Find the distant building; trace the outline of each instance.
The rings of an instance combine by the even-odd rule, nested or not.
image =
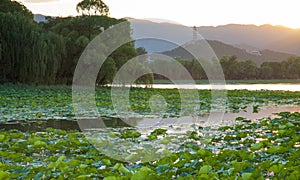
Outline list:
[[[254,50],[245,50],[249,53],[257,56],[261,56],[262,54],[261,55],[260,51]]]

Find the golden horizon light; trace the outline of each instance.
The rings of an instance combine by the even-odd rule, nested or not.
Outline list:
[[[129,17],[139,19],[146,19],[150,18],[155,19],[165,19],[166,21],[175,22],[188,26],[215,26],[229,24],[245,24],[262,25],[266,24],[283,26],[295,29],[300,29],[300,23],[298,11],[298,0],[277,0],[279,1],[266,0],[262,1],[258,0],[246,0],[242,1],[238,0],[228,0],[224,1],[220,0],[205,0],[201,1],[195,0],[188,0],[184,1],[176,0],[128,0],[124,1],[118,0],[103,0],[110,7],[110,16],[117,18]],[[75,16],[79,14],[76,11],[76,4],[82,0],[17,0],[21,2],[30,10],[35,14],[41,14],[49,16]]]

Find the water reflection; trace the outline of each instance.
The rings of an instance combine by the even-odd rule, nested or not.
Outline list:
[[[251,105],[244,110],[238,113],[234,113],[230,112],[224,114],[220,112],[213,112],[209,115],[199,116],[186,116],[178,118],[163,118],[159,117],[153,118],[128,118],[118,119],[117,121],[137,128],[141,132],[147,133],[152,131],[157,128],[164,128],[170,131],[179,133],[184,132],[188,130],[192,130],[196,127],[208,127],[217,128],[224,125],[230,126],[235,124],[235,119],[238,117],[243,117],[249,119],[258,119],[268,117],[274,117],[276,112],[277,113],[286,111],[291,112],[300,112],[300,106],[291,105],[271,106],[265,107],[261,107],[258,113],[254,113]],[[112,124],[106,124],[110,120],[104,121],[104,125],[98,120],[89,121],[81,120],[79,123],[81,129],[85,130],[109,127],[116,127]],[[223,116],[222,121],[219,121],[221,115]]]
[[[224,90],[224,89],[229,90],[252,90],[269,90],[288,91],[300,91],[300,84],[292,84],[282,83],[280,84],[228,84],[224,85],[212,84],[199,84],[195,85],[183,84],[175,84],[177,85],[171,84],[153,84],[152,86],[153,88],[164,89],[172,89],[176,88],[181,89],[194,89],[205,90],[209,89]],[[130,85],[133,87],[145,87],[145,85]]]
[[[35,120],[27,121],[23,120],[19,121],[13,120],[14,121],[2,122],[0,124],[0,130],[11,130],[13,129],[25,132],[30,131],[28,132],[37,131],[45,131],[45,129],[50,128],[65,130],[78,130],[85,129],[98,128],[102,127],[99,125],[104,124],[106,128],[107,127],[119,128],[126,127],[131,127],[119,118],[112,118],[102,117],[100,121],[96,119],[87,119],[75,121],[76,120],[56,120],[58,119],[52,120],[45,120],[33,121]],[[83,123],[77,123],[81,121]]]
[[[77,121],[63,120],[56,120],[34,121],[15,121],[0,123],[0,130],[6,129],[4,130],[14,129],[22,131],[42,131],[49,127],[51,128],[67,130],[80,130],[84,131],[94,129],[112,128],[135,127],[140,131],[146,133],[150,132],[157,128],[165,128],[169,130],[169,132],[185,132],[199,126],[204,127],[208,127],[216,128],[222,126],[229,125],[234,125],[236,117],[243,117],[249,119],[258,119],[268,117],[275,117],[274,113],[285,112],[283,111],[292,112],[300,112],[300,106],[290,105],[271,106],[265,107],[261,107],[258,113],[252,113],[252,107],[250,104],[245,110],[238,113],[234,113],[230,112],[224,114],[219,112],[211,112],[210,116],[186,116],[178,118],[164,118],[154,117],[150,118],[134,117],[119,119],[121,118],[103,117],[99,119],[82,119]],[[219,121],[221,115],[223,115],[222,122]]]

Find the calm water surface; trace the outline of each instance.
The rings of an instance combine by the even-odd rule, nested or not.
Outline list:
[[[170,84],[153,84],[152,88],[165,89],[172,89],[176,88],[187,89],[197,89],[201,90],[210,89],[216,89],[225,90],[223,89],[230,90],[240,90],[244,89],[249,90],[271,90],[290,91],[300,91],[300,84],[228,84],[224,85],[212,84],[199,84],[195,85],[183,84],[176,84],[178,85]],[[136,87],[144,87],[143,85],[139,85]]]
[[[243,117],[249,119],[259,119],[267,117],[276,117],[275,113],[286,111],[291,112],[300,112],[300,106],[292,105],[282,105],[278,106],[261,107],[258,113],[252,113],[252,106],[248,106],[248,108],[238,113],[226,112],[228,113],[213,112],[209,115],[201,116],[186,116],[178,118],[144,117],[137,117],[117,118],[101,117],[97,119],[87,119],[75,121],[65,120],[56,120],[34,121],[13,121],[0,123],[0,129],[7,129],[5,130],[13,129],[17,129],[23,131],[40,131],[44,130],[49,127],[59,129],[70,130],[72,129],[77,130],[92,129],[107,128],[105,127],[112,128],[135,127],[143,131],[151,131],[157,128],[164,128],[175,131],[185,131],[189,129],[194,125],[205,127],[209,126],[212,127],[217,127],[227,125],[234,125],[236,117]]]

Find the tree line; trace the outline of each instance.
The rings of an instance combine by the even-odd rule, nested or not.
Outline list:
[[[225,79],[230,80],[248,80],[263,79],[261,80],[270,79],[300,79],[300,57],[290,57],[288,60],[279,62],[264,62],[259,66],[256,65],[254,61],[250,60],[238,61],[236,56],[224,56],[220,59],[220,63],[223,70]],[[191,74],[193,78],[199,80],[203,79],[207,79],[206,74],[199,62],[195,60],[189,61],[183,60],[179,60],[188,70]],[[204,60],[201,60],[201,63],[210,63]]]
[[[259,66],[256,65],[254,61],[250,60],[238,61],[236,55],[230,56],[223,56],[219,61],[224,74],[224,78],[227,80],[272,80],[279,79],[277,80],[292,79],[300,79],[300,57],[290,57],[288,60],[279,62],[264,62]],[[215,65],[212,61],[201,59],[186,60],[179,58],[175,58],[189,73],[194,80],[207,80],[207,72],[203,69],[204,65],[209,68],[208,71],[213,70]],[[155,59],[147,63],[150,63],[149,67],[154,66],[156,68],[164,68],[165,74],[171,74],[171,76],[177,78],[173,80],[185,80],[186,76],[182,70],[172,68],[174,63],[170,60]],[[154,77],[156,79],[161,79],[165,80],[169,78],[159,74],[155,74]]]
[[[0,7],[0,83],[9,82],[16,82],[28,84],[71,84],[73,80],[73,75],[78,61],[85,48],[90,42],[93,39],[103,31],[118,23],[126,21],[125,19],[117,19],[108,17],[109,9],[101,0],[84,0],[77,5],[77,11],[82,13],[82,16],[61,18],[48,18],[48,23],[38,23],[33,20],[33,14],[23,5],[15,1],[7,0],[1,0]],[[104,84],[111,83],[118,69],[131,58],[136,57],[138,53],[134,46],[134,41],[121,46],[110,55],[105,61],[97,78],[97,84]],[[149,75],[141,78],[137,81],[144,82],[152,82],[153,77]],[[128,28],[128,34],[130,37],[130,28]],[[144,66],[141,64],[136,64],[140,67]]]

